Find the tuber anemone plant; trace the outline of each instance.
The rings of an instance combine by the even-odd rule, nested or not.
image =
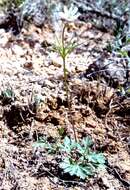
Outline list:
[[[78,42],[73,41],[73,38],[68,42],[65,41],[65,32],[67,29],[70,22],[74,22],[78,17],[79,16],[78,9],[78,8],[73,5],[68,9],[65,5],[64,7],[64,11],[63,12],[59,12],[59,16],[63,22],[63,28],[61,32],[61,37],[60,41],[57,37],[57,43],[58,44],[54,45],[53,50],[59,54],[62,59],[63,65],[64,84],[65,92],[66,92],[67,102],[69,107],[69,111],[71,108],[69,94],[68,82],[68,78],[66,66],[67,62],[67,56],[71,54],[79,44],[76,43]],[[74,135],[76,141],[76,134],[74,126],[73,127]]]

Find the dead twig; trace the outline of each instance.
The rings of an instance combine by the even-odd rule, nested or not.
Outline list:
[[[51,179],[49,180],[55,184],[57,184],[57,179],[56,182],[50,178],[52,177],[54,178],[56,179],[56,177],[59,181],[60,182],[65,185],[68,183],[71,184],[76,184],[81,186],[85,188],[85,185],[84,184],[86,183],[74,180],[64,180],[59,177],[55,176],[52,172],[51,173],[47,167],[43,166],[43,170],[44,171],[40,172],[40,176],[42,176],[42,174],[47,173],[49,175],[48,178]],[[33,173],[32,176],[39,174],[36,172],[37,173]],[[50,177],[49,176],[52,176]]]
[[[105,116],[105,125],[108,129],[107,120],[108,116],[110,113],[112,109],[112,105],[113,99],[111,99],[109,105],[109,109]]]

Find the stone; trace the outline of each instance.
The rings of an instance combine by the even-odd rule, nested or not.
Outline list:
[[[23,19],[31,21],[31,19],[33,23],[37,26],[42,26],[44,24],[45,18],[45,1],[43,0],[25,0],[25,1],[22,7],[22,15]]]
[[[108,59],[100,59],[99,57],[99,59],[89,66],[87,70],[86,69],[85,77],[87,78],[96,79],[100,79],[102,81],[106,81],[108,84],[114,86],[112,87],[117,87],[119,85],[124,85],[127,81],[127,65],[124,65],[124,63],[119,57],[119,59],[114,58]]]
[[[14,53],[18,56],[20,57],[25,55],[26,54],[26,50],[25,50],[20,46],[15,44],[15,45],[12,46],[12,49],[13,53]]]
[[[1,47],[5,47],[8,42],[9,42],[10,38],[11,37],[9,33],[6,33],[4,29],[0,29],[0,45]]]

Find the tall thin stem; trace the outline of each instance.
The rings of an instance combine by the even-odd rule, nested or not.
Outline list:
[[[64,82],[66,94],[67,98],[67,102],[69,102],[69,94],[68,83],[67,79],[66,66],[66,59],[64,57],[63,62],[63,66],[64,78]]]
[[[67,57],[66,53],[65,40],[65,30],[67,26],[67,24],[66,22],[63,28],[62,35],[62,49],[63,47],[62,52],[63,66],[64,80],[65,89],[66,93],[68,106],[70,115],[70,118],[74,134],[75,143],[76,141],[77,143],[77,138],[74,124],[71,111],[71,100],[69,98],[69,94],[68,83],[67,78],[66,63],[66,55]]]
[[[66,64],[66,54],[65,39],[65,30],[67,26],[66,22],[63,28],[62,35],[62,46],[63,50],[62,48],[63,53],[62,51],[63,66],[64,80],[65,89],[67,98],[67,102],[69,102],[69,91],[68,93],[69,89],[68,91],[67,77]]]

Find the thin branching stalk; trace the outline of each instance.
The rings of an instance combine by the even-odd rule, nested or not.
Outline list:
[[[69,93],[68,82],[67,77],[66,62],[66,58],[67,54],[66,53],[65,38],[65,29],[67,28],[67,24],[66,22],[63,28],[62,35],[62,49],[63,47],[62,51],[63,51],[62,53],[63,57],[62,55],[63,65],[64,80],[65,89],[67,98],[67,101],[70,114],[70,118],[74,134],[74,138],[77,143],[76,131],[75,130],[72,114],[71,111],[71,95],[69,99]]]
[[[66,22],[63,28],[62,35],[62,45],[63,51],[62,49],[63,53],[63,57],[62,55],[63,62],[63,66],[64,80],[65,89],[67,98],[67,102],[69,102],[69,93],[68,86],[67,77],[66,62],[66,55],[65,40],[65,30],[67,26],[67,24]]]
[[[65,30],[67,29],[68,25],[67,21],[64,25],[62,32],[61,38],[61,42],[60,42],[57,37],[57,39],[58,45],[55,45],[54,47],[54,51],[58,53],[62,59],[63,63],[63,74],[64,79],[63,83],[66,95],[67,101],[69,112],[70,123],[72,124],[73,134],[74,132],[74,138],[77,143],[77,140],[75,128],[73,119],[72,114],[71,108],[72,100],[71,94],[69,90],[68,77],[66,66],[67,60],[66,60],[68,55],[79,45],[74,42],[73,43],[71,38],[71,41],[66,44],[65,41]]]

